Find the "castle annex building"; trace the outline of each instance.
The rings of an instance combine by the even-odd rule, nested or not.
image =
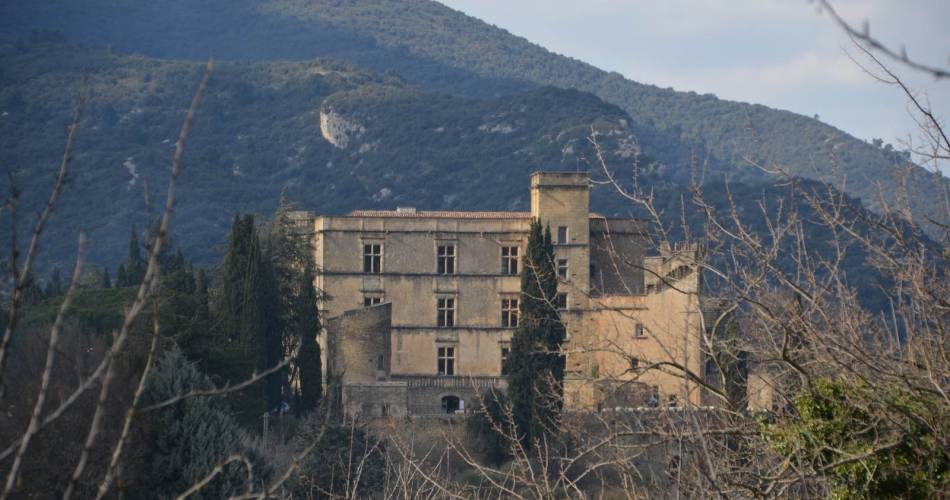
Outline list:
[[[660,255],[646,256],[648,243],[641,221],[605,218],[589,211],[590,178],[586,172],[535,172],[530,179],[531,212],[443,212],[398,208],[394,210],[359,210],[343,216],[308,216],[307,225],[312,225],[317,287],[326,293],[320,304],[325,329],[320,335],[328,381],[347,413],[372,416],[440,414],[472,409],[477,391],[504,385],[510,340],[518,324],[521,263],[533,218],[550,227],[554,237],[559,285],[556,300],[567,329],[565,395],[567,408],[700,403],[699,386],[683,377],[645,368],[656,362],[674,362],[700,374],[702,365],[699,275],[694,266],[695,248],[661,249]]]

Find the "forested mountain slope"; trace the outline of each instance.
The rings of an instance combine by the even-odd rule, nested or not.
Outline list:
[[[767,174],[748,165],[746,159],[773,163],[798,176],[844,184],[846,191],[877,210],[880,196],[895,201],[895,168],[906,168],[908,192],[915,214],[941,217],[947,181],[937,181],[925,171],[908,163],[902,153],[863,142],[819,121],[793,113],[642,84],[550,52],[505,31],[428,0],[227,0],[144,2],[132,0],[53,0],[46,2],[14,2],[5,4],[0,29],[10,37],[24,36],[33,28],[59,29],[75,40],[158,57],[203,58],[210,54],[229,59],[256,59],[333,57],[381,71],[393,70],[409,81],[431,89],[471,97],[492,97],[545,85],[589,91],[621,107],[646,129],[669,141],[653,140],[653,156],[676,168],[686,169],[685,160],[690,154],[709,159],[714,168],[735,181],[761,182]]]
[[[529,172],[538,169],[586,169],[591,150],[587,138],[593,128],[599,133],[613,163],[629,166],[636,151],[630,119],[622,110],[586,93],[547,87],[490,100],[471,100],[412,87],[393,77],[382,76],[341,63],[323,60],[298,62],[218,63],[189,138],[180,184],[174,234],[187,253],[201,263],[211,262],[235,212],[248,211],[270,215],[282,190],[309,210],[336,214],[355,209],[410,205],[428,209],[526,209]],[[91,241],[89,256],[93,262],[114,265],[124,253],[130,224],[143,228],[159,214],[178,128],[203,69],[202,63],[117,55],[48,42],[0,47],[0,162],[19,187],[20,238],[25,238],[33,215],[43,207],[58,166],[82,71],[88,72],[91,96],[80,130],[71,173],[42,252],[43,262],[67,263],[73,253],[78,230],[87,231]],[[616,200],[603,195],[596,206],[616,212],[630,211]],[[0,182],[0,190],[10,192],[6,174]],[[0,228],[9,235],[6,213]]]

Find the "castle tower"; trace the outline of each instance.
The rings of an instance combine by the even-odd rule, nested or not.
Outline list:
[[[567,267],[566,278],[559,283],[559,293],[566,293],[567,311],[587,310],[589,297],[590,227],[589,202],[590,188],[590,180],[588,172],[534,172],[531,177],[531,215],[546,226],[550,226],[555,246],[556,260],[556,267],[561,267],[566,263]]]

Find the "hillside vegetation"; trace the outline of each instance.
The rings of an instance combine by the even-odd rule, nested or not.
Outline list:
[[[398,204],[430,209],[525,209],[528,179],[531,170],[587,168],[591,126],[602,134],[611,158],[627,164],[637,150],[627,114],[587,93],[547,88],[490,100],[471,100],[412,87],[394,77],[375,74],[340,63],[320,60],[304,62],[219,63],[189,139],[173,233],[181,247],[202,264],[216,255],[233,214],[243,211],[271,214],[282,190],[309,210],[336,214],[359,208],[390,208]],[[62,152],[64,133],[79,89],[80,73],[88,71],[91,96],[79,134],[71,176],[50,226],[51,235],[41,253],[42,261],[68,266],[79,229],[87,232],[92,242],[89,259],[112,267],[125,250],[125,238],[132,223],[145,228],[156,215],[180,121],[201,71],[201,63],[118,55],[47,42],[0,47],[0,114],[0,158],[20,190],[21,237],[25,237],[31,214],[41,210]],[[605,198],[598,205],[618,212],[626,208]],[[5,193],[10,179],[1,180]],[[8,218],[0,222],[8,232]]]
[[[883,144],[869,144],[811,118],[784,111],[638,83],[579,61],[551,53],[517,36],[429,0],[346,1],[334,0],[203,1],[152,2],[89,0],[77,2],[58,0],[47,2],[27,2],[7,6],[0,27],[8,36],[23,36],[32,28],[58,29],[79,41],[160,57],[204,58],[210,53],[229,59],[306,59],[323,56],[343,59],[379,71],[394,71],[409,81],[427,88],[477,98],[505,95],[542,85],[581,89],[621,107],[643,127],[644,133],[662,136],[651,155],[683,170],[690,153],[704,158],[734,181],[762,182],[767,174],[750,166],[747,160],[776,164],[797,176],[843,184],[847,192],[877,210],[881,198],[892,203],[899,196],[893,186],[897,167],[905,171],[912,209],[918,216],[939,214],[945,198],[946,180],[935,181],[931,174],[907,162],[906,156]],[[107,10],[112,23],[103,24],[101,14]]]

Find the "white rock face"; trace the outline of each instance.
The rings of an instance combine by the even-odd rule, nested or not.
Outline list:
[[[478,128],[479,131],[491,133],[509,134],[513,132],[515,128],[509,124],[505,123],[499,123],[494,125],[484,124],[480,125]]]
[[[129,174],[131,178],[128,182],[128,187],[130,188],[134,186],[139,176],[137,170],[137,166],[134,162],[133,157],[129,157],[123,162],[123,166],[127,169]]]
[[[320,116],[320,125],[321,135],[329,142],[339,149],[346,149],[352,139],[354,139],[366,132],[365,128],[360,124],[354,121],[348,119],[344,116],[336,112],[331,107],[321,111]]]

